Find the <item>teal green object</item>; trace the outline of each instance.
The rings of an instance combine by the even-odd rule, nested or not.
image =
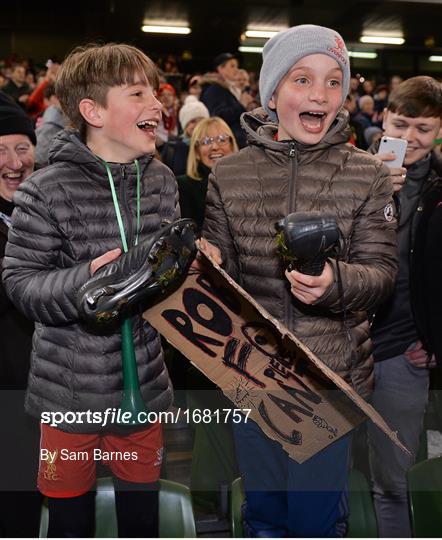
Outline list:
[[[159,532],[161,538],[196,538],[196,528],[190,492],[186,486],[172,481],[160,480],[159,505]],[[102,538],[118,538],[117,521],[115,509],[115,498],[112,478],[102,478],[97,481],[96,510],[96,522],[95,537]],[[48,511],[47,506],[43,504],[40,527],[40,538],[46,538],[48,526]]]
[[[121,412],[121,417],[128,412],[131,414],[131,420],[129,424],[120,421],[121,425],[147,425],[145,414],[139,419],[139,412],[149,413],[139,389],[139,384],[135,352],[133,340],[132,321],[127,317],[123,322],[121,328],[122,352],[123,382],[124,382],[123,393],[123,398],[120,406]]]
[[[238,478],[233,481],[231,488],[230,509],[230,519],[232,538],[239,538],[244,537],[242,517],[242,505],[245,499],[245,496],[243,488],[242,479]]]
[[[442,457],[438,457],[415,464],[407,473],[408,486],[413,537],[438,538],[442,537]]]
[[[349,513],[347,537],[352,538],[373,538],[378,537],[378,530],[375,511],[370,486],[364,474],[356,469],[350,470],[348,486],[349,494]]]
[[[353,469],[350,473],[349,478],[349,514],[347,538],[374,538],[378,537],[378,533],[374,507],[368,482],[363,474],[359,471]],[[241,511],[241,507],[245,499],[243,487],[241,478],[237,478],[232,484],[230,506],[230,517],[232,537],[239,538],[244,536]]]
[[[185,486],[176,482],[165,480],[160,480],[160,496],[159,500],[160,514],[160,537],[169,538],[196,538],[197,536],[191,497],[190,490]]]
[[[211,421],[207,423],[199,421],[193,423],[195,435],[192,458],[190,486],[194,505],[198,510],[211,513],[222,511],[226,512],[223,496],[227,495],[227,491],[233,480],[240,474],[237,465],[232,429],[230,421],[226,421],[225,410],[231,409],[232,405],[216,386],[201,373],[194,368],[190,368],[187,373],[186,380],[187,388],[193,389],[187,391],[187,403],[190,411],[211,411]],[[218,411],[219,416],[216,418],[214,411]]]
[[[120,425],[146,425],[146,422],[140,422],[139,412],[148,412],[145,404],[140,392],[135,351],[134,347],[132,323],[130,319],[126,317],[123,321],[121,328],[123,377],[124,385],[123,397],[120,409],[122,414],[129,412],[131,413],[131,420],[129,424],[119,421]],[[107,173],[115,210],[117,221],[119,227],[122,245],[124,253],[128,253],[128,246],[122,218],[114,183],[110,167],[106,161],[97,156],[97,158],[104,164]],[[134,160],[137,173],[137,227],[134,245],[138,245],[138,239],[140,228],[140,190],[141,174],[138,160]]]

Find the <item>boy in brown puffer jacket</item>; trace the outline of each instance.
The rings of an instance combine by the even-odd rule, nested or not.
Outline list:
[[[356,388],[363,397],[369,397],[372,383],[372,362],[367,311],[375,308],[391,291],[397,267],[395,223],[392,201],[393,191],[387,168],[375,158],[347,143],[350,134],[347,112],[341,108],[347,94],[350,76],[348,54],[342,39],[334,30],[312,25],[302,25],[278,34],[265,45],[260,80],[260,95],[264,108],[243,115],[242,124],[248,137],[249,147],[220,161],[214,169],[210,181],[204,230],[209,249],[230,274],[266,309],[288,327],[326,364]],[[343,437],[302,464],[291,459],[276,442],[268,439],[253,421],[234,426],[236,447],[247,499],[244,517],[246,531],[250,536],[293,537],[324,537],[345,535],[346,509],[346,486],[350,437]],[[318,211],[335,217],[342,234],[340,260],[328,259],[321,276],[310,276],[294,271],[284,273],[277,251],[274,224],[289,213]]]

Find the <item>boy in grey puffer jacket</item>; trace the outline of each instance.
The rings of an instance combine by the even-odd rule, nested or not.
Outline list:
[[[77,130],[64,130],[56,137],[49,156],[50,165],[38,171],[18,188],[6,252],[3,277],[7,293],[16,306],[36,323],[26,404],[29,413],[51,423],[42,423],[38,488],[49,500],[49,537],[94,537],[94,495],[96,461],[101,459],[110,469],[114,478],[119,535],[126,537],[158,537],[158,489],[163,447],[161,424],[122,428],[111,422],[105,413],[117,410],[121,403],[123,386],[120,331],[90,329],[81,322],[77,306],[77,291],[99,268],[119,257],[121,245],[129,247],[159,231],[164,220],[172,221],[178,217],[176,182],[170,170],[154,159],[156,130],[161,116],[161,104],[155,96],[159,76],[153,62],[136,48],[121,43],[76,48],[65,60],[58,75],[56,90],[64,111]],[[132,317],[134,345],[142,398],[151,412],[167,410],[172,400],[172,388],[164,362],[159,334],[140,315]]]

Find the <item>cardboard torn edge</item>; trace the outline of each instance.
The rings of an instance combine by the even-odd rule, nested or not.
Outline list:
[[[392,431],[373,406],[368,403],[345,381],[325,364],[307,347],[291,332],[279,321],[272,316],[261,306],[237,283],[223,270],[206,251],[202,249],[200,243],[198,243],[198,250],[210,263],[228,282],[236,290],[252,304],[255,309],[279,331],[282,337],[287,336],[298,348],[302,350],[315,366],[339,387],[350,400],[389,437],[391,441],[407,454],[411,456],[411,452],[401,443],[396,432]]]

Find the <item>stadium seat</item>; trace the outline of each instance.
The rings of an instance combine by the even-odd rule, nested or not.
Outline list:
[[[442,457],[438,457],[415,464],[407,473],[413,537],[425,537],[429,538],[442,537]]]
[[[187,401],[189,410],[198,412],[212,410],[212,419],[209,423],[198,421],[193,423],[195,434],[191,468],[191,478],[190,487],[195,508],[205,512],[215,512],[221,515],[228,514],[228,493],[231,483],[239,474],[234,446],[233,435],[230,422],[226,414],[226,410],[231,409],[232,405],[211,382],[205,378],[202,374],[189,370],[188,381],[189,388],[193,388],[187,392]]]
[[[196,530],[190,492],[187,487],[178,483],[166,480],[160,480],[160,537],[169,538],[175,537],[180,538],[196,538]],[[111,478],[102,478],[97,481],[96,512],[96,527],[95,536],[102,538],[114,538],[118,537],[117,530],[114,490]],[[48,526],[48,511],[47,506],[43,504],[40,528],[40,538],[46,538]]]
[[[370,491],[369,485],[365,477],[360,471],[351,470],[349,480],[349,503],[350,513],[348,523],[348,530],[347,537],[354,538],[373,538],[378,536],[377,526],[374,507]],[[241,511],[241,507],[244,501],[244,493],[241,478],[237,478],[232,484],[231,490],[230,511],[232,537],[243,537],[243,529]]]

